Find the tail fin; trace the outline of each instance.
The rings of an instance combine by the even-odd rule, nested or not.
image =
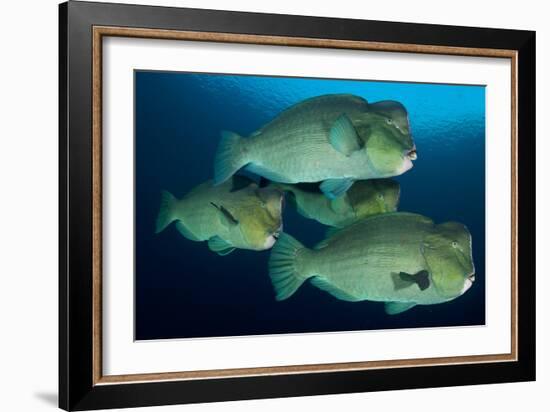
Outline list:
[[[291,236],[285,233],[281,233],[280,237],[273,247],[268,263],[269,273],[276,295],[276,299],[279,301],[289,298],[304,282],[309,276],[299,273],[296,268],[297,252],[305,248],[303,245]]]
[[[249,162],[244,157],[241,149],[243,144],[241,136],[235,133],[227,131],[222,131],[220,141],[215,155],[214,166],[214,185],[219,185],[228,179]]]
[[[173,213],[173,209],[175,204],[177,200],[172,194],[166,191],[161,191],[161,201],[160,208],[157,219],[156,224],[156,233],[158,233],[165,229],[175,218]]]

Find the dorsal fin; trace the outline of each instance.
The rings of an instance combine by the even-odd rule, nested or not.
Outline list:
[[[329,228],[326,233],[327,237],[316,245],[315,248],[318,249],[325,247],[329,243],[336,240],[338,237],[346,235],[350,231],[357,230],[356,228],[361,225],[371,225],[375,221],[379,219],[388,220],[388,219],[405,218],[414,218],[426,224],[433,225],[433,222],[428,218],[418,214],[406,212],[392,212],[388,213],[375,215],[359,220],[343,228]],[[370,230],[370,228],[370,227],[358,229],[361,230]],[[373,230],[377,226],[373,226]]]
[[[302,112],[302,114],[315,115],[315,109],[325,104],[331,107],[332,110],[336,106],[344,112],[351,110],[368,110],[368,101],[361,97],[351,94],[328,94],[309,98],[308,98],[289,107],[281,112],[272,120],[250,135],[252,137],[260,135],[265,130],[271,127],[277,127],[279,123],[284,123],[297,113],[295,112]]]
[[[213,183],[211,180],[207,180],[209,181],[204,182],[193,188],[182,197],[186,198],[194,196],[195,194],[200,192],[206,189],[213,187]]]
[[[336,237],[341,233],[345,233],[352,225],[347,227],[342,228],[336,227],[330,227],[326,230],[325,235],[325,239],[321,240],[314,248],[316,249],[320,249],[326,247],[330,241]]]

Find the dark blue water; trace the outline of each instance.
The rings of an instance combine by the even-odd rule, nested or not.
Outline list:
[[[485,322],[485,90],[483,86],[466,86],[337,80],[176,73],[138,71],[135,75],[136,203],[135,339],[202,337],[467,325],[479,325]],[[154,229],[162,189],[168,190],[179,198],[200,183],[212,177],[214,153],[222,130],[234,131],[242,135],[251,133],[289,106],[307,98],[328,93],[353,93],[373,102],[381,100],[399,100],[407,109],[419,156],[413,169],[397,179],[401,184],[400,210],[419,213],[431,218],[437,223],[452,220],[464,223],[472,234],[476,281],[467,293],[453,301],[438,305],[416,307],[400,315],[385,315],[382,303],[341,301],[307,283],[287,301],[276,302],[267,270],[269,251],[259,252],[238,250],[224,257],[212,253],[205,243],[192,242],[181,236],[173,226],[156,236]],[[327,227],[301,217],[287,206],[284,214],[285,230],[310,247],[321,239]]]

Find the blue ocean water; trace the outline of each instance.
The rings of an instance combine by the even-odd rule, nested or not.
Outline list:
[[[485,324],[485,88],[481,86],[427,84],[348,80],[337,80],[168,72],[135,71],[135,252],[135,336],[137,340],[172,338],[227,336],[471,325]],[[161,190],[168,190],[179,198],[197,185],[213,176],[213,158],[222,130],[230,130],[245,136],[257,129],[288,107],[307,98],[330,93],[352,93],[373,102],[384,100],[397,100],[407,108],[418,155],[414,168],[396,179],[402,184],[399,210],[420,213],[439,223],[452,220],[464,223],[472,234],[476,281],[468,292],[453,301],[438,305],[418,306],[402,314],[393,316],[385,314],[382,303],[341,301],[307,283],[287,301],[276,302],[267,270],[269,251],[259,252],[238,250],[226,256],[219,256],[210,251],[205,243],[192,242],[182,237],[173,226],[155,235],[155,221],[159,206]],[[301,217],[288,206],[284,213],[285,230],[310,247],[323,237],[327,227]]]

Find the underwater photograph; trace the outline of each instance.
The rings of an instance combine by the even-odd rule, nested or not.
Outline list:
[[[359,80],[134,70],[135,196],[135,340],[144,340],[359,331],[410,328],[476,326],[485,324],[485,86]]]

